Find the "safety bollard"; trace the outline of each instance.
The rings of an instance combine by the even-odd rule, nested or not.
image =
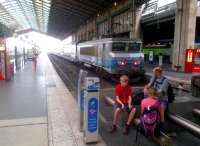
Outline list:
[[[84,139],[86,144],[92,143],[96,143],[98,142],[99,130],[99,86],[100,86],[99,82],[99,78],[93,77],[87,77],[85,81],[86,85],[85,99],[84,103],[85,101],[84,108],[85,106],[84,113]]]
[[[78,97],[79,113],[79,129],[82,133],[83,131],[83,120],[84,118],[83,116],[84,112],[83,114],[84,110],[84,97],[85,93],[84,95],[85,89],[85,79],[87,76],[88,72],[83,70],[80,70],[79,74],[78,85]]]

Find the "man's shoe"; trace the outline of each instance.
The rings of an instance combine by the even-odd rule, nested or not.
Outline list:
[[[124,135],[128,135],[129,133],[129,125],[126,124],[124,127],[123,132]]]
[[[113,133],[117,131],[117,126],[116,125],[112,125],[111,130],[110,128],[109,133]]]

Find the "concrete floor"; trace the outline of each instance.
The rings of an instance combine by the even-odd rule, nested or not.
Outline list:
[[[47,89],[48,111],[49,142],[49,146],[87,146],[84,142],[83,132],[80,132],[79,127],[79,115],[78,104],[75,99],[72,95],[70,91],[68,87],[67,88],[61,79],[50,62],[49,63],[46,73],[46,80],[49,81]],[[98,142],[97,144],[93,144],[90,146],[107,146],[107,144],[103,141],[101,137],[99,136]],[[65,63],[63,62],[59,62],[63,64]],[[73,89],[73,87],[71,88],[70,86],[70,89]]]
[[[47,105],[46,92],[45,71],[45,67],[46,63],[45,58],[42,54],[38,59],[38,64],[36,73],[33,69],[32,61],[26,62],[25,67],[20,70],[18,70],[16,74],[12,80],[8,82],[1,81],[0,84],[0,142],[0,146],[48,146],[47,119]]]
[[[30,117],[37,117],[46,116],[46,99],[45,78],[45,74],[44,70],[45,64],[42,62],[43,63],[38,63],[38,69],[35,73],[32,67],[32,62],[27,62],[24,69],[18,70],[17,74],[15,76],[11,81],[7,82],[0,81],[0,86],[0,116],[0,120],[7,119],[19,118]],[[42,61],[41,60],[39,57],[38,62]]]
[[[0,121],[1,122],[6,124],[0,125],[0,145],[3,146],[46,146],[48,145],[47,134],[47,122],[46,118],[40,118],[42,119],[34,118],[27,118],[23,119],[18,119],[7,121]]]

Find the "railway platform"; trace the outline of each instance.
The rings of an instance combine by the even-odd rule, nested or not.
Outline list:
[[[73,146],[85,146],[83,137],[83,133],[79,131],[78,122],[78,105],[75,92],[77,90],[75,77],[76,78],[80,68],[67,61],[55,56],[49,59],[46,55],[43,54],[38,57],[38,63],[36,71],[34,70],[32,62],[27,62],[22,70],[18,71],[14,79],[8,82],[0,82],[0,105],[0,145],[5,146]],[[114,89],[114,84],[109,83],[101,79],[100,100],[99,142],[92,145],[99,146],[129,146],[136,145],[135,140],[135,130],[132,126],[131,133],[127,136],[123,135],[119,126],[119,132],[112,134],[108,133],[108,129],[112,122],[112,115],[113,107],[107,104],[104,97],[108,96],[113,97]],[[194,107],[197,108],[200,102],[200,99],[195,98],[188,94],[184,94],[184,96],[179,96],[171,107],[170,112],[177,113],[185,118],[192,120],[194,122],[199,123],[190,112]],[[192,146],[198,145],[199,139],[177,126],[172,126],[170,130],[176,129],[176,135],[173,137],[174,145],[178,145],[185,146],[189,144]],[[156,143],[140,135],[140,144],[143,146],[154,146]],[[68,80],[63,79],[61,72],[62,70]],[[133,85],[134,91],[136,91],[141,88]],[[94,75],[92,72],[88,71],[90,75]],[[183,107],[187,107],[183,111]]]
[[[38,65],[35,73],[32,62],[27,62],[24,67],[17,71],[13,79],[7,82],[1,81],[0,84],[0,145],[3,146],[48,146],[48,132],[47,128],[48,124],[47,119],[47,103],[46,105],[47,99],[46,89],[45,68],[46,62],[43,55],[38,58]]]
[[[13,80],[6,82],[0,82],[0,145],[3,146],[84,146],[83,135],[78,128],[78,107],[77,103],[57,73],[46,55],[43,54],[38,57],[36,72],[34,69],[32,62],[28,61],[25,65],[23,69],[18,70]],[[100,141],[96,146],[105,146],[100,137]]]
[[[76,100],[73,96],[69,89],[66,86],[57,73],[53,66],[49,60],[47,60],[46,81],[48,81],[47,85],[48,85],[47,89],[48,109],[48,120],[49,142],[49,146],[85,146],[84,140],[83,137],[83,133],[79,131],[79,126],[78,128],[79,123],[78,118],[79,120],[78,114],[78,104]],[[94,145],[99,146],[106,146],[105,142],[103,141],[101,137],[99,137],[99,143]]]
[[[100,101],[100,114],[99,133],[103,140],[106,145],[111,146],[125,146],[123,145],[129,146],[136,145],[135,140],[135,127],[131,128],[131,132],[127,137],[122,134],[123,123],[120,122],[119,127],[119,131],[113,134],[109,134],[108,130],[112,124],[112,118],[113,106],[106,103],[104,98],[108,96],[112,98],[114,97],[114,84],[107,79],[101,78]],[[53,54],[49,56],[51,61],[52,61],[53,65],[72,95],[76,100],[77,103],[77,96],[75,93],[77,89],[77,75],[81,67],[74,64],[70,61],[59,56]],[[179,92],[175,92],[176,96],[175,102],[170,105],[170,109],[169,111],[173,114],[178,114],[184,118],[189,120],[193,123],[199,124],[199,121],[193,116],[192,111],[194,108],[198,108],[200,102],[199,98],[192,97],[189,92],[183,92],[180,94]],[[173,145],[177,146],[196,145],[200,142],[198,137],[193,136],[193,135],[183,128],[180,127],[175,124],[168,122],[169,128],[167,125],[167,131],[166,131],[168,135],[172,134]],[[140,136],[140,141],[142,146],[153,146],[157,144],[153,141],[149,140],[142,136]],[[139,84],[133,84],[133,90],[135,93],[139,90],[143,88],[144,84],[139,86]],[[99,76],[92,71],[83,67],[85,69],[88,71],[89,76]],[[68,83],[71,82],[71,84]]]

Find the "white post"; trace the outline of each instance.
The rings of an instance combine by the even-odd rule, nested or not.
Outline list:
[[[85,84],[85,79],[88,73],[87,72],[87,71],[80,70],[79,74],[78,85],[78,102],[79,108],[78,106],[79,112],[79,129],[82,133],[83,131],[83,120],[84,104],[84,100]]]
[[[98,142],[99,132],[99,86],[100,86],[99,82],[99,78],[93,77],[87,77],[85,81],[86,81],[86,90],[85,101],[84,118],[84,139],[86,144],[92,143],[96,143]]]

